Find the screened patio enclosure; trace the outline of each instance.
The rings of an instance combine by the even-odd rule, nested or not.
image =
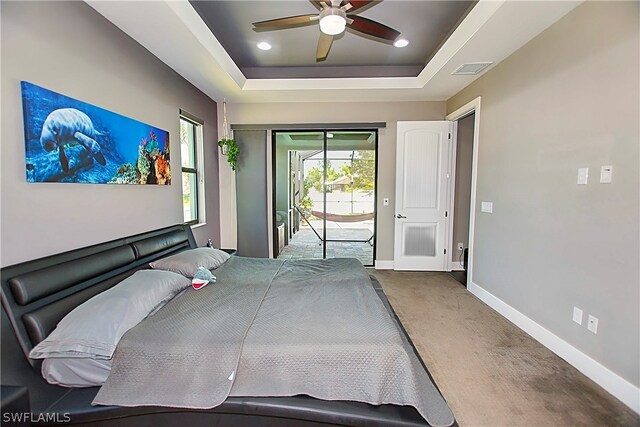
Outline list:
[[[274,253],[280,258],[290,259],[311,258],[358,258],[365,266],[373,265],[375,250],[376,162],[377,132],[373,130],[274,132],[275,198],[275,214]]]

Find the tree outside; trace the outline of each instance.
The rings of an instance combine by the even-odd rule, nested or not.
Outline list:
[[[327,212],[339,213],[373,212],[373,191],[375,187],[375,151],[371,150],[353,151],[351,160],[345,162],[336,169],[331,162],[327,160],[326,182],[330,183],[342,177],[348,177],[347,186],[340,186],[338,190],[331,188],[323,188],[323,162],[318,160],[317,165],[307,170],[305,174],[304,187],[304,196],[299,205],[306,215],[312,212],[315,198],[317,203],[322,197],[323,193],[327,192]]]

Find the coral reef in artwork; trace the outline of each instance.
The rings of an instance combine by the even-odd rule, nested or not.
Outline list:
[[[26,82],[21,82],[25,133],[26,173],[28,182],[51,182],[171,185],[169,139],[169,133],[144,123]]]
[[[149,137],[141,140],[138,146],[138,156],[135,166],[130,163],[122,165],[116,174],[110,181],[110,183],[125,184],[154,184],[167,185],[171,183],[169,145],[164,143],[164,151],[160,150],[156,134],[152,131],[150,131]]]

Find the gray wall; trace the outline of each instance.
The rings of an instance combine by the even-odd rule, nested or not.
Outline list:
[[[234,136],[240,152],[236,173],[237,211],[237,247],[238,255],[249,257],[269,257],[268,226],[268,218],[269,212],[267,204],[267,170],[266,159],[267,153],[266,146],[267,130],[235,130]]]
[[[473,138],[475,114],[472,114],[458,121],[455,178],[454,212],[453,229],[453,241],[451,251],[453,262],[463,262],[461,256],[463,252],[457,249],[457,243],[463,243],[464,247],[468,248],[470,202],[471,192],[472,161],[473,153]]]
[[[446,102],[356,102],[346,103],[249,103],[228,105],[228,121],[232,124],[278,124],[282,123],[297,124],[325,122],[326,123],[359,123],[386,122],[388,127],[380,129],[378,145],[378,173],[377,228],[376,261],[393,261],[394,229],[395,172],[397,121],[414,120],[443,120],[445,116]],[[390,206],[383,206],[383,198],[390,198]]]
[[[640,84],[640,32],[639,28],[640,2],[585,2],[464,90],[448,101],[446,109],[450,112],[481,95],[480,132],[473,281],[480,286],[636,386],[640,386],[640,322],[639,231]],[[601,165],[614,165],[613,184],[599,184]],[[594,335],[585,328],[587,313],[599,318],[598,334]],[[576,185],[578,167],[589,167],[589,185]],[[583,308],[585,318],[582,327],[571,321],[573,305]],[[494,214],[479,213],[480,201],[494,201]]]
[[[183,222],[181,191],[179,135],[179,108],[183,109],[204,120],[207,225],[193,230],[200,244],[204,244],[208,237],[219,243],[219,224],[216,104],[83,2],[1,2],[1,104],[2,108],[1,209],[1,262],[3,266],[124,236]],[[26,183],[24,141],[20,87],[22,79],[169,131],[171,140],[171,164],[173,184],[169,186],[137,185],[48,184]]]

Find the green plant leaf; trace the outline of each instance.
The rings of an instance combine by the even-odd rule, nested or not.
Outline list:
[[[234,139],[226,139],[224,138],[218,141],[218,145],[221,147],[226,146],[227,148],[227,160],[231,167],[234,172],[236,170],[239,153],[239,149]]]

